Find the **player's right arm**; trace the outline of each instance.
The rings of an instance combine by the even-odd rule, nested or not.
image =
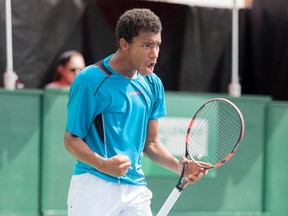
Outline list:
[[[99,171],[113,176],[122,176],[127,172],[129,167],[130,167],[131,163],[128,157],[123,155],[117,155],[110,158],[105,158],[96,153],[92,151],[84,141],[80,138],[66,131],[64,137],[64,143],[66,150],[72,154],[76,159],[84,163],[88,164],[92,166]]]

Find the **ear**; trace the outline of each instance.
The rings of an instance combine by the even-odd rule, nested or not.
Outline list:
[[[129,43],[123,38],[122,37],[119,41],[119,45],[121,50],[125,51],[128,50],[129,46]]]

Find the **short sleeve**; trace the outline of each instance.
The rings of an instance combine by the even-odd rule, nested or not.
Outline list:
[[[154,88],[153,90],[154,96],[154,100],[153,109],[151,114],[149,120],[154,120],[162,117],[166,115],[167,115],[165,100],[165,92],[164,87],[161,80],[154,74],[152,88]]]
[[[69,99],[67,107],[67,113],[66,130],[72,134],[79,137],[83,139],[87,134],[90,126],[95,116],[95,108],[96,104],[95,103],[95,99],[92,91],[80,84],[76,84],[71,86],[69,94]]]

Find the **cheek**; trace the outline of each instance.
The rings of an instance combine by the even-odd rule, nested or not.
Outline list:
[[[136,52],[132,53],[132,54],[131,58],[136,62],[139,64],[140,63],[145,62],[145,58],[146,60],[149,55],[148,53],[142,50],[138,50],[138,52]]]
[[[74,79],[76,75],[76,73],[71,73],[69,77],[72,79]]]
[[[74,73],[68,73],[64,76],[66,76],[66,79],[71,81],[72,80],[73,80],[76,74]]]

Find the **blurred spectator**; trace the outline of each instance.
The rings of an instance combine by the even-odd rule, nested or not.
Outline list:
[[[46,88],[57,88],[70,87],[70,86],[78,72],[85,67],[85,62],[83,57],[81,53],[77,51],[72,50],[64,52],[60,55],[58,59],[55,77],[53,82],[47,84]]]

